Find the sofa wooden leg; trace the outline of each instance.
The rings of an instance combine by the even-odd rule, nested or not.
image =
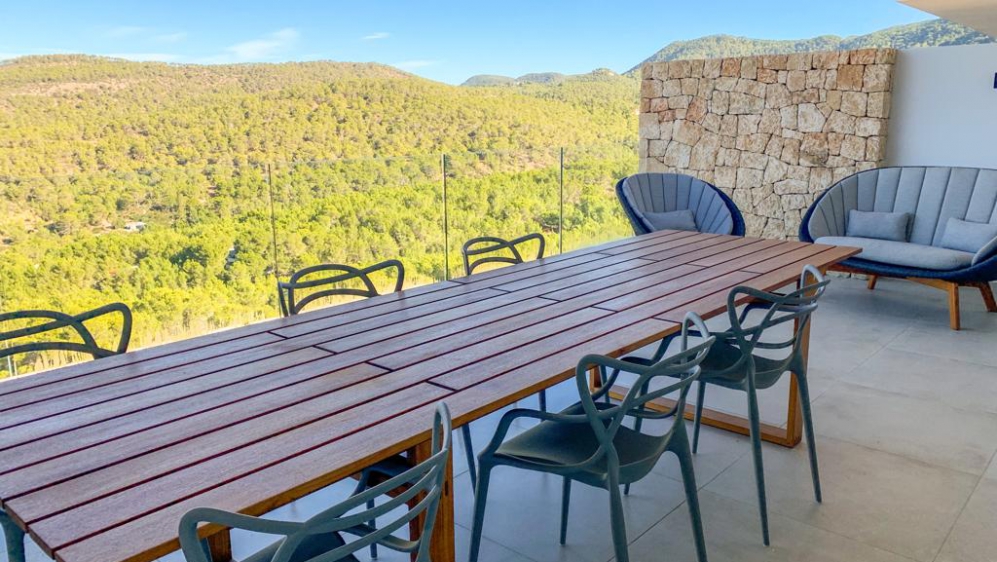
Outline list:
[[[876,286],[878,279],[879,275],[868,275],[867,282],[867,290],[874,290]]]
[[[979,288],[988,312],[997,312],[997,300],[996,300],[990,283],[986,282],[982,282],[975,285]]]
[[[961,329],[960,305],[959,296],[959,285],[951,282],[947,288],[950,320],[950,329],[957,331]]]

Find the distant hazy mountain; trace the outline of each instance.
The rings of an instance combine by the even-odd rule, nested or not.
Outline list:
[[[963,26],[939,19],[892,27],[861,36],[841,37],[830,35],[798,40],[774,40],[756,39],[726,35],[714,35],[687,41],[672,42],[628,71],[630,73],[637,71],[644,63],[674,60],[732,57],[812,51],[891,47],[901,49],[920,47],[957,45],[995,42],[993,38]]]
[[[586,74],[574,75],[567,75],[554,72],[526,74],[517,78],[497,75],[479,75],[473,76],[464,82],[461,86],[511,86],[527,84],[541,84],[554,85],[569,81],[606,79],[620,76],[616,72],[602,67]]]

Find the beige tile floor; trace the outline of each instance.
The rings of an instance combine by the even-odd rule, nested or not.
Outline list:
[[[793,450],[766,445],[764,449],[772,542],[767,548],[761,542],[750,455],[746,438],[704,428],[696,466],[709,558],[713,562],[796,561],[830,562],[877,561],[997,562],[997,314],[986,314],[977,292],[963,293],[963,332],[950,332],[943,293],[907,282],[883,280],[872,293],[858,280],[835,279],[814,321],[811,374],[824,503],[814,503],[804,445]],[[560,480],[501,468],[493,476],[481,562],[609,561],[612,557],[607,497],[604,491],[575,486],[567,546],[557,544]],[[695,554],[676,461],[666,456],[650,477],[635,486],[625,502],[631,558],[634,562],[695,561]],[[458,560],[466,560],[473,501],[461,451],[455,451]],[[344,496],[352,486],[343,482],[274,513],[275,517],[301,519]],[[766,420],[778,422],[786,390],[777,386],[762,400]],[[708,399],[711,406],[737,411],[743,396],[714,392]],[[498,415],[473,424],[476,445],[484,446],[497,422]],[[251,552],[266,540],[237,533],[234,537],[236,555]],[[574,387],[565,384],[550,394],[553,406],[569,404]],[[382,554],[382,561],[407,560],[407,556]],[[45,559],[32,547],[29,560]]]

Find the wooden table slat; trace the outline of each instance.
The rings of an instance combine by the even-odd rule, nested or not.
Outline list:
[[[44,489],[81,475],[179,443],[259,417],[373,378],[386,373],[383,369],[364,364],[343,368],[334,357],[290,369],[278,374],[286,376],[272,381],[272,388],[265,390],[250,384],[248,392],[227,396],[227,392],[214,392],[206,399],[196,398],[144,413],[143,418],[125,433],[115,434],[111,428],[100,434],[105,439],[97,443],[80,442],[81,438],[88,438],[93,434],[85,428],[77,432],[68,432],[60,439],[48,439],[36,446],[23,447],[44,459],[33,462],[23,453],[8,456],[18,460],[9,463],[14,467],[0,479],[0,496],[8,500],[39,489],[39,482],[45,483]]]

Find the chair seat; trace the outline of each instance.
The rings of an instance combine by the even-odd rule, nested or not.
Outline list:
[[[588,422],[574,424],[545,421],[503,443],[495,453],[496,457],[515,461],[519,464],[533,465],[541,470],[580,463],[594,455],[599,447],[598,440]],[[645,475],[648,462],[652,467],[659,454],[660,437],[644,434],[622,426],[613,441],[620,459],[622,484],[633,482]],[[600,461],[587,468],[585,472],[589,477],[572,474],[573,478],[597,486],[603,483],[607,470],[604,456]],[[584,415],[584,410],[580,402],[560,412],[567,415]],[[600,403],[597,407],[604,409],[614,406]]]
[[[699,380],[715,385],[733,389],[743,389],[746,376],[747,369],[738,369],[733,371],[729,370],[742,356],[741,350],[736,346],[718,339],[713,345],[701,365],[702,370]],[[774,359],[753,354],[756,369],[755,378],[756,388],[761,389],[768,388],[775,384],[785,371],[785,359]]]
[[[330,533],[321,535],[312,535],[302,542],[291,557],[289,562],[307,562],[346,543],[338,533]],[[241,562],[271,562],[283,541],[278,541],[245,559]],[[359,562],[355,556],[349,555],[337,560],[337,562]]]
[[[859,247],[863,252],[855,257],[860,259],[893,265],[940,271],[946,271],[967,268],[972,265],[974,254],[966,252],[939,247],[913,243],[845,236],[827,236],[816,239],[815,242],[820,244]]]
[[[371,466],[368,470],[374,474],[383,477],[385,480],[399,475],[412,468],[412,462],[403,455],[394,455]]]

